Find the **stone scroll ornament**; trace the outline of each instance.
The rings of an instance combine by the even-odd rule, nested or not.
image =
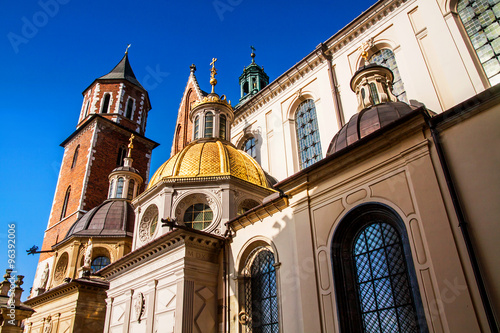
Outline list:
[[[138,323],[142,322],[141,321],[142,316],[144,315],[145,309],[145,299],[143,293],[139,293],[135,298],[134,303],[134,309],[135,313]]]

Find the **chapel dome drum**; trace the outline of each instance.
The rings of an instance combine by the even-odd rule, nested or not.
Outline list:
[[[189,178],[198,179],[216,179],[229,176],[234,177],[264,188],[270,188],[264,172],[258,163],[246,153],[238,149],[228,141],[217,139],[201,139],[193,142],[168,160],[157,170],[149,182],[148,189],[153,187],[162,181],[172,181],[185,180]]]

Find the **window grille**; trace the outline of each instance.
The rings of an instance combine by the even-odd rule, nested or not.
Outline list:
[[[479,60],[491,85],[494,85],[500,82],[500,0],[460,0],[457,9],[460,18],[464,26],[468,36],[475,50]]]
[[[279,332],[279,319],[276,274],[274,256],[272,252],[262,247],[254,250],[249,257],[251,264],[247,268],[245,284],[245,310],[247,315],[246,328],[247,333],[269,332],[270,333]]]
[[[110,264],[110,260],[108,257],[104,256],[101,256],[97,257],[92,261],[91,266],[92,272],[96,272]]]
[[[186,209],[183,220],[186,226],[193,228],[193,229],[202,230],[206,228],[211,224],[213,217],[213,213],[209,206],[203,203],[199,203],[191,206]]]
[[[256,158],[257,154],[256,153],[256,141],[254,137],[250,137],[244,142],[243,146],[243,150],[253,158]]]
[[[360,231],[355,240],[352,251],[353,261],[355,265],[356,279],[356,289],[359,302],[364,332],[418,332],[417,317],[411,294],[411,289],[401,239],[397,231],[390,224],[377,222],[366,226]]]
[[[299,105],[296,115],[296,128],[298,143],[300,162],[300,168],[303,169],[322,159],[322,154],[319,131],[314,100],[308,99]]]

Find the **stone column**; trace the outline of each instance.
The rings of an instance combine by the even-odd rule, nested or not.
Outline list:
[[[156,289],[158,281],[156,280],[155,280],[149,283],[148,284],[148,288],[147,297],[148,301],[147,306],[147,315],[146,332],[153,332],[154,323],[155,315],[156,293],[157,291]]]
[[[128,298],[126,305],[124,317],[124,321],[123,330],[124,333],[128,333],[129,332],[130,322],[131,311],[132,303],[132,299],[134,292],[134,290],[131,290],[125,293],[125,294]]]
[[[106,312],[104,328],[104,333],[109,333],[111,317],[112,312],[113,308],[112,307],[114,298],[107,298],[106,301]]]

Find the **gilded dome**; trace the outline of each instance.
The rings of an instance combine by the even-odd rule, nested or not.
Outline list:
[[[269,188],[264,171],[256,161],[246,153],[236,148],[230,143],[226,141],[218,139],[201,139],[191,143],[178,153],[162,164],[152,177],[148,185],[148,189],[153,187],[162,180],[173,179],[199,178],[227,176],[232,176],[262,187]]]

